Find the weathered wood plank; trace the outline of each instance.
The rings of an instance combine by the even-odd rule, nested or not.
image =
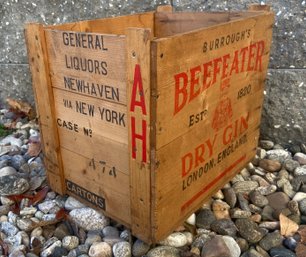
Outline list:
[[[48,172],[57,173],[56,180],[54,176],[49,176],[50,184],[54,186],[53,189],[62,194],[65,193],[64,182],[64,172],[62,168],[62,163],[59,145],[60,145],[57,131],[55,123],[54,106],[53,95],[49,71],[47,51],[47,45],[46,45],[44,29],[42,25],[32,23],[34,24],[27,24],[25,30],[25,34],[27,45],[28,55],[31,73],[32,75],[32,82],[41,131],[44,152],[45,158],[44,158]]]
[[[151,227],[151,203],[151,181],[150,138],[150,128],[151,124],[150,115],[150,62],[151,40],[152,36],[151,31],[147,29],[132,28],[127,30],[127,76],[129,131],[130,172],[131,204],[131,227],[134,234],[147,242],[152,240]]]

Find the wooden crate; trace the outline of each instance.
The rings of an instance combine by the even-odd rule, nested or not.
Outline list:
[[[170,6],[159,7],[157,11],[118,17],[84,21],[52,26],[44,26],[40,24],[26,24],[26,35],[28,53],[42,136],[48,180],[53,190],[61,194],[69,194],[129,227],[134,235],[148,242],[158,242],[178,226],[207,199],[233,177],[255,154],[258,138],[265,80],[269,57],[273,20],[273,14],[268,7],[255,5],[245,12],[195,13],[173,13]]]

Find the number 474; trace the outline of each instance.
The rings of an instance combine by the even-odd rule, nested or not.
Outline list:
[[[93,168],[93,170],[100,169],[101,169],[102,173],[104,174],[108,174],[109,176],[113,176],[115,178],[117,177],[116,170],[116,168],[114,166],[110,168],[106,163],[105,161],[101,161],[101,160],[97,162],[94,158],[92,158],[89,163],[89,166]]]

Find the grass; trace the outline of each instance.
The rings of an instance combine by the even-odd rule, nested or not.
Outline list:
[[[4,137],[10,134],[12,132],[10,130],[5,127],[3,126],[5,125],[0,124],[0,138],[3,137]]]

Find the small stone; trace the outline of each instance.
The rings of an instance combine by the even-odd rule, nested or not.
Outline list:
[[[14,167],[17,170],[19,170],[22,165],[26,163],[26,162],[23,157],[22,155],[14,155],[11,160],[11,164],[13,168]]]
[[[37,224],[30,219],[26,218],[22,219],[18,219],[17,222],[17,227],[21,230],[28,232],[34,229],[36,225]]]
[[[269,252],[271,257],[296,257],[296,255],[291,251],[290,250],[283,247],[276,247],[272,248]]]
[[[193,238],[194,238],[192,233],[187,231],[183,231],[185,232],[181,232],[186,236],[187,242],[187,244],[188,246],[192,244],[193,240]]]
[[[269,203],[269,204],[273,209],[277,210],[284,209],[286,208],[288,203],[290,200],[290,199],[285,193],[281,192],[276,192],[267,196]]]
[[[264,229],[271,230],[275,230],[280,228],[280,222],[278,221],[263,221],[265,222],[261,222],[259,225],[259,227]]]
[[[274,145],[275,144],[271,141],[267,140],[260,140],[259,144],[261,148],[263,148],[265,150],[269,150],[273,149]]]
[[[215,216],[216,219],[219,219],[230,218],[229,211],[230,207],[227,203],[222,201],[223,200],[215,200],[212,205],[213,212]]]
[[[20,250],[19,249],[15,249],[17,250],[14,250],[10,253],[8,257],[25,257],[24,253]]]
[[[238,181],[240,182],[236,182],[233,186],[234,191],[237,193],[248,193],[253,190],[257,188],[258,186],[258,182],[254,181]]]
[[[33,215],[37,212],[37,208],[30,206],[32,207],[26,207],[21,210],[20,211],[20,215],[23,216],[29,216],[27,215],[31,216]]]
[[[0,169],[0,177],[6,176],[9,175],[16,175],[17,172],[16,169],[12,168],[14,167],[7,166]]]
[[[287,247],[289,249],[293,251],[295,251],[295,250],[297,246],[297,241],[293,238],[295,237],[286,237],[283,242],[283,245]]]
[[[119,237],[115,237],[109,236],[111,237],[105,237],[104,236],[103,241],[107,243],[111,246],[112,246],[117,243],[122,241],[124,240]]]
[[[265,187],[270,185],[269,182],[268,183],[265,179],[258,175],[252,175],[251,178],[253,181],[257,181],[260,187]]]
[[[268,197],[266,197],[262,195],[257,191],[251,191],[249,195],[249,197],[252,203],[257,206],[260,207],[262,207],[266,206],[269,202],[267,198]]]
[[[276,231],[272,233],[269,233],[266,235],[260,240],[259,244],[264,250],[269,251],[271,248],[276,247],[282,245],[282,241],[283,239],[279,232],[277,231]]]
[[[16,235],[19,230],[18,229],[18,228],[13,225],[9,222],[3,222],[0,224],[1,228],[1,231],[7,235],[8,236],[12,236]]]
[[[0,208],[0,216],[5,215],[7,215],[9,212],[11,207],[9,206],[11,205],[1,205]]]
[[[288,208],[292,214],[295,214],[300,215],[299,206],[298,202],[294,200],[291,200],[287,205]]]
[[[149,251],[146,256],[149,257],[180,257],[180,251],[176,248],[168,246],[160,246],[155,248],[154,248]]]
[[[78,237],[74,236],[65,236],[62,240],[62,246],[68,250],[71,250],[75,248],[79,245],[79,241]]]
[[[21,239],[21,244],[22,244],[27,247],[29,247],[30,241],[30,239],[27,233],[23,231],[19,231],[16,235],[15,237],[19,238],[18,237]]]
[[[221,235],[226,235],[230,236],[235,237],[237,232],[237,229],[233,221],[229,219],[221,219],[214,221],[211,225],[211,230],[212,230],[217,233]]]
[[[90,231],[87,235],[87,237],[85,241],[85,244],[92,245],[94,243],[98,242],[102,242],[102,238],[99,233],[90,233]]]
[[[62,245],[61,241],[57,240],[55,241],[50,245],[47,244],[47,241],[46,243],[48,246],[44,248],[44,249],[40,254],[41,257],[47,257],[53,254],[55,250],[55,248],[59,247],[63,246]]]
[[[292,200],[298,202],[299,202],[304,199],[306,199],[306,193],[302,192],[297,192],[294,196]]]
[[[235,224],[238,229],[240,235],[244,238],[250,243],[256,243],[260,241],[263,238],[264,234],[262,230],[260,229],[256,223],[247,218],[243,219],[237,219],[235,223]]]
[[[291,198],[295,196],[294,195],[297,193],[294,191],[293,192],[293,188],[290,182],[288,181],[290,180],[284,179],[284,182],[281,188],[283,189],[283,192]]]
[[[43,230],[42,227],[37,227],[33,229],[30,235],[32,237],[37,237],[42,235],[43,234]]]
[[[15,175],[6,175],[8,176],[4,176],[0,177],[0,195],[7,196],[12,195],[16,195],[21,194],[27,191],[29,188],[30,187],[28,182],[26,179],[19,177]]]
[[[131,247],[129,243],[124,241],[125,242],[120,242],[116,243],[113,247],[113,251],[114,257],[131,257]]]
[[[123,230],[120,234],[119,237],[125,241],[130,242],[132,241],[132,238],[131,231],[127,229]]]
[[[71,211],[75,209],[82,208],[86,207],[85,206],[85,205],[76,199],[70,196],[69,196],[65,202],[65,206],[64,206],[66,210]]]
[[[262,209],[259,207],[253,204],[249,204],[249,206],[251,213],[258,214],[262,212]]]
[[[109,220],[107,217],[100,213],[90,208],[78,208],[80,209],[75,209],[70,212],[70,216],[75,223],[80,227],[87,231],[92,230],[96,230],[103,229],[104,227],[109,225]]]
[[[236,205],[237,199],[236,193],[235,192],[233,188],[231,187],[229,188],[224,188],[223,190],[224,198],[228,205],[232,208]]]
[[[252,248],[250,249],[241,256],[242,257],[265,257],[257,251],[254,249]]]
[[[296,153],[293,157],[293,159],[297,161],[300,165],[306,165],[306,154],[299,152],[300,153]]]
[[[245,218],[247,218],[251,216],[253,214],[249,211],[245,211],[238,208],[235,208],[230,210],[230,215],[232,219]]]
[[[59,224],[56,228],[54,232],[54,236],[61,240],[65,237],[70,235],[69,231],[67,227],[64,223],[60,223],[62,224]]]
[[[240,248],[241,252],[244,252],[248,250],[249,249],[249,245],[246,239],[242,238],[241,239],[240,237],[236,239],[236,241]]]
[[[300,166],[300,164],[296,161],[291,159],[287,159],[284,163],[284,167],[288,172],[293,173],[293,172],[296,168]]]
[[[242,210],[250,212],[249,203],[247,199],[245,198],[247,197],[246,194],[238,193],[237,192],[237,197],[239,205]]]
[[[304,199],[299,202],[299,206],[300,212],[304,215],[306,215],[306,199]]]
[[[215,232],[213,235],[209,230],[202,229],[198,229],[197,231],[197,235],[194,239],[191,246],[194,247],[198,247],[196,248],[202,249],[203,245],[213,237],[215,236]]]
[[[281,164],[280,162],[276,160],[263,159],[259,161],[259,167],[260,167],[265,170],[269,172],[276,172],[280,170],[281,168]]]
[[[293,171],[294,176],[305,176],[306,174],[306,165],[305,165],[295,168],[294,173]]]
[[[266,150],[262,148],[260,148],[258,147],[256,151],[256,155],[261,159],[264,159],[266,155]]]
[[[269,256],[268,252],[258,245],[256,245],[255,249],[256,249],[258,253],[259,253],[264,257],[270,257],[270,254]]]
[[[21,139],[14,137],[16,136],[10,135],[6,137],[1,140],[1,144],[4,145],[8,145],[9,143],[9,145],[21,147],[23,144]]]
[[[211,223],[215,221],[216,219],[213,212],[211,210],[207,209],[202,209],[199,213],[196,218],[196,226],[200,228],[209,229],[210,229],[210,227]]]
[[[271,150],[267,151],[267,158],[271,160],[276,160],[280,162],[280,163],[284,163],[285,161],[286,160],[291,158],[291,156],[290,152],[287,151],[282,149],[273,149],[275,150]]]
[[[144,255],[149,251],[150,247],[150,245],[146,243],[139,239],[137,239],[134,243],[132,247],[132,255],[135,257],[140,257]]]
[[[88,255],[91,257],[112,257],[112,250],[110,245],[104,242],[98,242],[93,244],[92,244],[89,250]]]
[[[60,208],[55,200],[49,200],[45,201],[39,204],[38,205],[39,210],[40,210],[44,213],[46,214],[49,213],[53,214],[58,212],[60,209]]]
[[[195,213],[193,213],[187,218],[186,223],[190,225],[195,226],[196,222],[196,217]]]
[[[232,237],[228,236],[224,236],[222,237],[230,252],[230,256],[233,257],[240,257],[241,251],[239,245],[237,243]]]
[[[302,184],[306,184],[306,175],[304,175],[300,176],[294,177],[292,181],[291,180],[292,187],[293,185],[293,190],[298,191],[300,190]]]
[[[215,199],[219,199],[220,200],[224,199],[224,196],[221,190],[218,190],[212,197]]]
[[[259,223],[261,220],[261,215],[259,214],[253,214],[250,218],[251,220],[257,223]]]
[[[204,244],[203,249],[202,247],[201,257],[213,257],[218,256],[227,257],[231,257],[231,255],[230,251],[222,237],[223,236],[217,236],[213,238],[205,243]]]
[[[52,257],[59,257],[66,256],[68,254],[68,250],[62,247],[55,247],[52,253]]]
[[[163,245],[175,247],[182,247],[186,245],[187,245],[187,240],[186,236],[182,233],[178,232],[176,232],[171,234],[165,239],[163,240],[158,244]]]
[[[105,238],[106,237],[119,237],[119,232],[117,228],[115,227],[109,226],[105,226],[107,227],[104,227],[102,231]]]

